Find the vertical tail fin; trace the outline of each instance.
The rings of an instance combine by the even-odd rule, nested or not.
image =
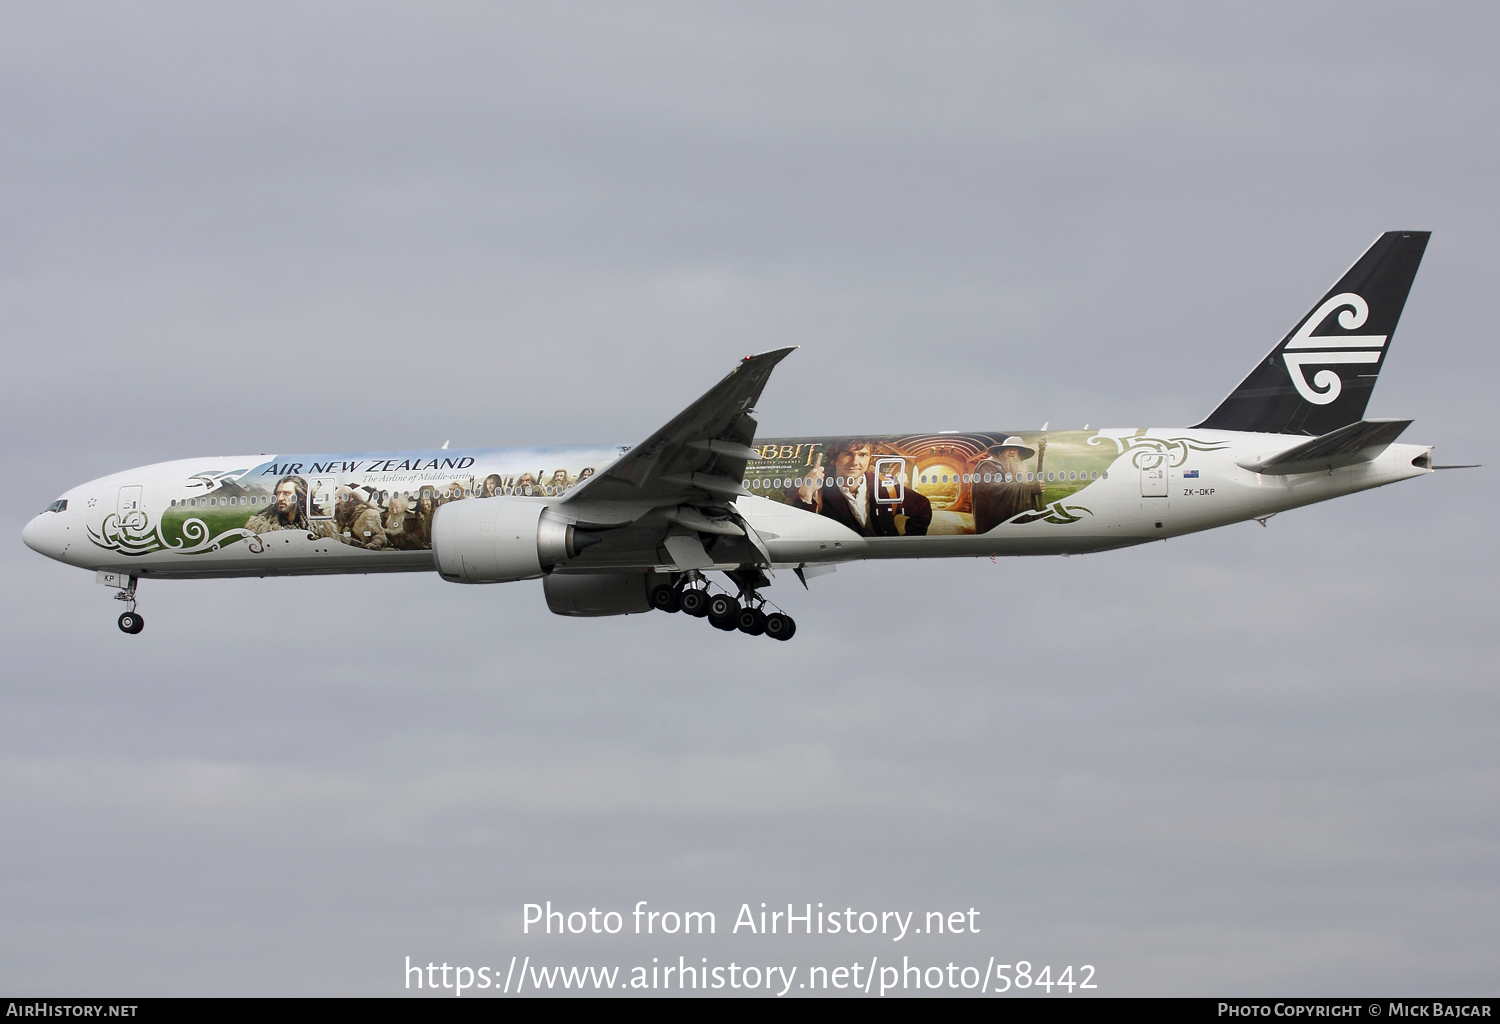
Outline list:
[[[1198,428],[1320,435],[1361,420],[1430,236],[1430,232],[1388,232],[1382,235],[1299,323]]]

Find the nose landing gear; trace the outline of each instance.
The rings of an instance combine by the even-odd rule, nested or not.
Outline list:
[[[738,570],[727,574],[740,590],[740,598],[726,592],[712,593],[701,574],[696,572],[685,573],[671,584],[662,584],[651,590],[650,601],[653,607],[669,613],[680,611],[697,618],[707,618],[712,626],[726,632],[739,631],[752,636],[764,635],[780,641],[789,640],[797,628],[792,617],[778,610],[766,612],[767,602],[759,591],[771,582],[758,570]]]
[[[136,610],[136,577],[130,576],[121,591],[115,595],[115,599],[126,602],[128,609],[118,617],[117,623],[122,632],[133,635],[141,632],[144,627],[144,618]]]

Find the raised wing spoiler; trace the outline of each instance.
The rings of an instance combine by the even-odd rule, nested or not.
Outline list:
[[[1394,419],[1372,419],[1358,421],[1294,446],[1270,457],[1257,461],[1246,460],[1236,463],[1242,468],[1262,474],[1287,474],[1318,471],[1374,460],[1414,421]]]

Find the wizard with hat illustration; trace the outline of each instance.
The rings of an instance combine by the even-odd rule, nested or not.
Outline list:
[[[972,487],[972,508],[975,532],[981,534],[1023,512],[1038,510],[1042,507],[1044,487],[1042,465],[1048,441],[1044,435],[1033,449],[1018,436],[1008,436],[1002,442],[988,447],[986,456],[975,468],[975,482]],[[1037,460],[1029,481],[1025,464],[1033,458]]]

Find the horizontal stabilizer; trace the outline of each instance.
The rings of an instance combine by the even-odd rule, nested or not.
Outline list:
[[[1242,461],[1236,464],[1247,470],[1265,474],[1286,474],[1317,471],[1374,460],[1411,424],[1411,420],[1387,419],[1360,420],[1263,459]]]

